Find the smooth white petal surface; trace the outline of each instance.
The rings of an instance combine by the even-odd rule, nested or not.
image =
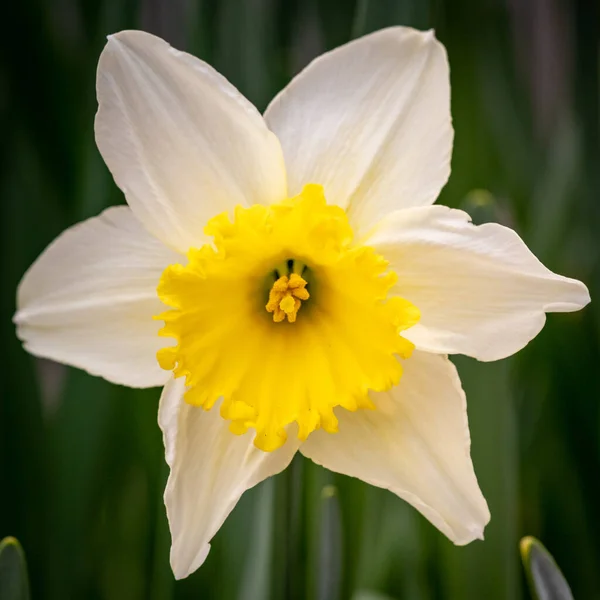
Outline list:
[[[544,326],[546,312],[568,312],[582,309],[590,300],[587,288],[581,282],[552,273],[533,255],[515,232],[501,225],[491,223],[474,226],[467,213],[441,206],[406,209],[389,216],[366,241],[391,262],[390,266],[398,275],[398,282],[393,291],[416,305],[421,312],[421,322],[402,334],[423,350],[440,353],[461,353],[485,361],[504,358],[522,349]]]
[[[332,435],[319,430],[311,434],[301,448],[302,454],[330,470],[359,478],[370,484],[388,489],[411,504],[456,544],[463,545],[483,536],[483,530],[490,517],[486,502],[478,486],[470,456],[470,439],[466,409],[466,400],[455,367],[446,357],[415,351],[410,359],[403,361],[404,371],[400,384],[387,393],[371,393],[376,409],[353,412],[337,409],[336,414],[339,418],[339,432]]]
[[[420,32],[406,27],[395,27],[376,32],[342,46],[317,58],[272,101],[265,114],[268,125],[280,139],[286,160],[290,195],[298,193],[304,184],[309,182],[323,184],[328,201],[348,209],[354,228],[360,232],[367,230],[384,215],[398,208],[432,204],[449,177],[453,134],[450,111],[449,68],[445,50],[431,32]]]
[[[235,206],[278,201],[286,197],[285,169],[281,148],[277,139],[268,129],[258,111],[223,77],[201,60],[172,48],[161,39],[140,31],[125,31],[110,37],[100,58],[97,77],[98,111],[95,124],[96,140],[105,161],[135,214],[153,234],[175,249],[185,251],[204,242],[203,230],[208,219]]]
[[[66,230],[46,249],[25,274],[18,288],[15,320],[18,335],[29,353],[78,367],[113,382],[134,387],[150,387],[164,384],[170,374],[159,367],[156,358],[156,351],[170,342],[156,334],[163,324],[151,318],[166,309],[157,297],[156,288],[162,272],[167,265],[186,259],[169,249],[147,232],[127,206],[109,208],[99,216],[80,223]]]
[[[209,411],[186,404],[183,399],[185,388],[184,377],[170,381],[165,387],[160,401],[159,424],[163,432],[167,463],[171,470],[165,493],[165,502],[172,537],[171,566],[177,579],[186,577],[198,568],[207,557],[212,539],[245,491],[265,479],[285,469],[295,454],[299,443],[295,435],[290,434],[287,443],[276,451],[266,453],[253,446],[254,431],[249,431],[240,437],[229,432],[229,423],[221,417],[217,405]]]

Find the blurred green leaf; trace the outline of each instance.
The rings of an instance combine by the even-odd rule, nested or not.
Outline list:
[[[529,536],[522,539],[520,543],[520,551],[531,592],[535,600],[573,600],[572,593],[566,580],[553,558],[540,541],[533,537]]]
[[[252,520],[251,543],[247,551],[245,565],[240,575],[241,580],[238,593],[239,600],[252,600],[256,598],[269,598],[271,594],[271,587],[273,563],[272,557],[273,549],[273,517],[275,509],[275,480],[271,478],[261,484],[256,491],[256,501],[251,516]],[[239,544],[239,529],[236,535]]]
[[[219,71],[236,83],[242,93],[260,109],[264,109],[277,90],[273,85],[271,74],[277,54],[273,46],[275,39],[274,33],[276,25],[276,3],[272,0],[221,0],[218,5],[214,65]]]
[[[321,520],[321,532],[319,562],[318,592],[316,597],[322,600],[334,600],[340,596],[342,573],[342,533],[338,495],[338,491],[334,485],[325,485],[321,492],[322,507]]]
[[[501,221],[498,217],[498,206],[495,198],[488,190],[482,189],[474,189],[467,194],[459,206],[459,208],[467,212],[471,217],[473,222],[478,225],[484,223]]]
[[[471,453],[479,484],[489,507],[491,519],[484,531],[485,541],[475,541],[464,547],[454,545],[440,534],[433,532],[439,547],[439,555],[435,557],[435,572],[442,571],[441,582],[441,598],[475,598],[515,600],[521,597],[520,565],[514,551],[519,539],[518,524],[518,458],[516,450],[518,430],[512,381],[513,377],[511,360],[483,363],[467,357],[457,356],[452,358],[457,367],[466,394],[469,423],[472,439]]]
[[[431,0],[406,0],[402,2],[395,0],[357,0],[352,29],[352,37],[358,37],[379,29],[395,25],[411,26],[421,29],[427,29],[431,23],[430,15],[431,11]]]
[[[392,597],[382,593],[371,590],[359,590],[353,596],[352,600],[395,600]]]
[[[28,600],[30,596],[25,556],[21,546],[17,539],[13,537],[6,537],[0,543],[0,598],[3,600]]]

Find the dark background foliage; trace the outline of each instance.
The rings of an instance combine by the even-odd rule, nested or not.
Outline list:
[[[517,599],[526,595],[518,558],[518,538],[529,533],[542,539],[563,568],[577,598],[600,598],[600,562],[599,315],[597,302],[579,313],[551,315],[543,332],[519,356],[495,364],[456,360],[468,395],[475,467],[493,516],[484,541],[457,549],[413,510],[391,494],[327,472],[298,457],[289,471],[249,491],[215,539],[207,564],[186,581],[174,582],[168,566],[169,535],[161,497],[167,472],[156,417],[158,390],[134,391],[114,386],[81,372],[29,357],[20,347],[11,322],[16,284],[29,264],[62,229],[123,200],[100,157],[93,140],[95,66],[107,34],[126,28],[144,28],[209,61],[261,109],[311,57],[359,35],[394,23],[434,29],[449,52],[456,137],[452,175],[440,202],[468,210],[477,222],[495,220],[514,227],[549,268],[587,282],[593,298],[600,297],[599,249],[600,215],[599,72],[600,12],[598,3],[589,0],[26,0],[5,4],[0,42],[0,266],[0,335],[2,354],[0,413],[0,536],[17,535],[27,552],[34,598],[183,599],[439,599]]]

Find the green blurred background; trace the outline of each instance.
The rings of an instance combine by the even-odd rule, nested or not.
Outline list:
[[[490,365],[460,358],[456,360],[468,395],[474,465],[493,516],[484,541],[457,549],[415,511],[390,493],[329,473],[298,457],[289,471],[249,491],[216,537],[206,565],[186,580],[175,583],[168,565],[169,537],[162,497],[167,472],[156,416],[159,390],[130,391],[65,367],[33,359],[20,348],[11,322],[16,284],[30,263],[62,229],[123,200],[94,146],[95,67],[107,33],[141,27],[210,62],[262,110],[277,91],[314,56],[359,35],[394,23],[434,29],[450,55],[455,141],[452,176],[440,202],[468,210],[477,222],[493,220],[513,226],[549,268],[587,282],[593,297],[600,296],[600,148],[599,105],[600,9],[594,0],[27,0],[3,5],[0,65],[0,265],[0,337],[2,352],[0,415],[0,534],[19,537],[28,557],[33,598],[56,599],[319,599],[526,599],[517,541],[525,533],[541,538],[560,564],[577,598],[600,598],[600,516],[599,305],[593,303],[580,313],[551,315],[543,332],[517,357]]]

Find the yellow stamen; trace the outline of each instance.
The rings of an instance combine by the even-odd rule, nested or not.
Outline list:
[[[307,282],[301,276],[296,273],[292,273],[289,278],[287,276],[283,276],[276,280],[271,289],[269,295],[269,299],[266,308],[267,312],[273,313],[273,322],[282,322],[287,316],[288,322],[292,323],[296,322],[297,314],[301,306],[301,300],[306,300],[310,297],[309,293],[305,288]]]

